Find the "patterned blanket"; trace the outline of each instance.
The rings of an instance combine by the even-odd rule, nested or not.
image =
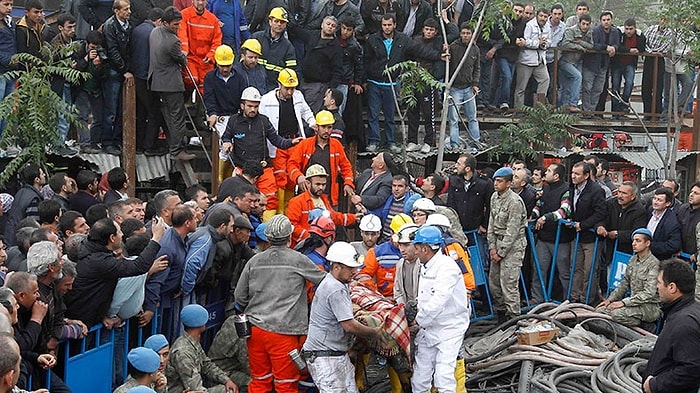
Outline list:
[[[403,350],[405,354],[410,354],[410,333],[407,321],[405,317],[403,304],[397,305],[392,300],[385,297],[378,292],[355,282],[350,284],[350,291],[355,319],[367,326],[372,327],[383,326],[384,342],[368,342],[369,346],[383,356],[388,357],[394,356],[398,354],[399,350]]]

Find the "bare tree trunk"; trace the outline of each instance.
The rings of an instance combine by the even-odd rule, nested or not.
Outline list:
[[[440,128],[438,143],[438,154],[436,164],[436,170],[440,171],[442,169],[444,157],[445,141],[449,104],[449,96],[450,90],[455,80],[457,75],[463,67],[468,57],[468,55],[477,38],[475,34],[469,44],[465,53],[451,76],[446,72],[446,78],[447,82],[444,92]],[[474,32],[481,34],[480,30],[483,22],[485,12],[489,5],[490,0],[486,0],[482,3],[483,5],[476,25],[474,28]],[[449,59],[445,70],[449,71]],[[440,18],[441,24],[445,24]]]

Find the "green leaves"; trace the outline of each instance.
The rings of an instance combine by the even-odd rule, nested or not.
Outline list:
[[[414,61],[408,60],[387,68],[383,73],[393,75],[398,72],[399,73],[398,80],[400,88],[399,95],[399,99],[406,103],[410,109],[417,106],[416,93],[421,93],[430,88],[441,89],[445,86],[445,83],[438,81],[424,68],[418,63]]]
[[[558,149],[565,145],[567,139],[572,136],[567,127],[574,122],[574,117],[548,105],[538,104],[534,107],[523,107],[522,109],[526,116],[519,123],[511,123],[501,126],[498,130],[498,145],[488,153],[490,158],[498,161],[502,156],[509,157],[513,156],[531,159],[535,159],[540,152]]]
[[[73,125],[80,126],[77,119],[78,112],[74,105],[67,103],[51,89],[51,81],[56,77],[60,77],[73,84],[78,84],[88,79],[91,75],[71,68],[72,61],[70,56],[77,48],[77,43],[57,48],[50,45],[43,45],[40,58],[27,53],[21,53],[13,56],[13,61],[22,65],[22,69],[6,73],[10,77],[17,80],[18,86],[15,91],[0,102],[0,117],[7,121],[7,126],[2,139],[4,145],[15,144],[22,147],[22,151],[0,174],[0,183],[4,183],[28,162],[44,164],[46,160],[46,148],[59,141],[58,120],[60,114]]]

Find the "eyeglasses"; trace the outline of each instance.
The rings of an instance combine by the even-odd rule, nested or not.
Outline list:
[[[413,218],[414,217],[427,217],[427,213],[420,211],[416,211],[412,213]]]

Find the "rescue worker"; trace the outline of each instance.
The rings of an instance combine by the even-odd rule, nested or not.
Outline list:
[[[610,294],[605,300],[598,304],[597,311],[611,315],[614,321],[630,327],[640,326],[643,322],[654,323],[661,316],[661,310],[659,306],[659,299],[654,278],[658,276],[660,262],[650,251],[652,235],[650,230],[644,227],[635,230],[632,234],[632,246],[634,254],[630,259],[621,282]],[[630,295],[626,297],[627,291],[631,291]]]
[[[166,367],[166,376],[168,380],[167,392],[180,393],[184,391],[203,391],[215,393],[239,393],[238,386],[217,366],[207,357],[200,343],[201,336],[206,329],[206,325],[209,319],[209,313],[204,307],[198,304],[191,304],[181,308],[180,319],[184,327],[184,332],[174,343],[171,349],[170,359]],[[208,387],[204,387],[204,379],[216,385]]]
[[[300,142],[303,138],[288,139],[279,135],[268,117],[258,112],[262,98],[255,87],[249,87],[243,90],[241,97],[241,112],[233,115],[226,123],[226,129],[221,137],[223,150],[233,162],[236,167],[242,167],[246,161],[263,162],[263,173],[254,185],[267,197],[267,210],[277,210],[277,185],[275,181],[273,171],[270,165],[270,154],[269,146],[273,145],[282,149],[287,149]],[[260,143],[264,138],[268,143]]]
[[[335,240],[336,234],[336,227],[332,220],[326,215],[322,215],[311,220],[308,230],[308,237],[299,244],[296,250],[307,256],[319,269],[325,272],[329,272],[329,266],[326,258],[328,250]],[[309,299],[313,298],[310,295]]]
[[[278,77],[278,88],[270,91],[262,97],[260,104],[260,113],[266,115],[272,124],[281,136],[288,138],[306,137],[305,123],[317,132],[317,127],[313,113],[305,101],[302,93],[296,89],[299,82],[296,71],[286,68],[280,71]],[[277,210],[279,214],[284,213],[286,204],[294,195],[294,183],[290,182],[287,170],[287,162],[291,152],[287,151],[279,151],[273,146],[268,143],[269,152],[273,163],[275,178],[279,189],[278,194],[279,202]]]
[[[318,287],[311,305],[308,335],[303,347],[302,353],[315,384],[321,393],[341,392],[358,393],[355,381],[355,370],[347,353],[353,342],[353,334],[375,340],[382,340],[382,327],[371,328],[360,323],[354,319],[353,308],[348,285],[362,265],[362,258],[358,256],[353,246],[345,242],[336,242],[329,248],[327,258],[330,264],[330,272]]]
[[[282,7],[276,7],[271,9],[268,16],[269,28],[254,33],[251,38],[258,40],[262,46],[262,50],[258,62],[266,68],[267,72],[267,80],[268,90],[274,89],[280,73],[285,69],[297,68],[297,62],[295,49],[293,45],[284,34],[289,20],[289,15],[287,10]]]
[[[215,52],[216,69],[207,73],[204,79],[204,103],[208,116],[208,126],[216,130],[220,139],[224,132],[230,116],[237,113],[240,107],[240,99],[245,85],[242,76],[233,71],[233,65],[235,58],[232,48],[227,45],[220,45]],[[231,176],[233,167],[228,160],[227,155],[220,146],[219,183],[224,179]]]
[[[316,135],[302,141],[290,154],[287,164],[290,180],[305,191],[308,186],[303,172],[312,165],[318,164],[329,171],[330,181],[329,194],[332,207],[337,208],[340,201],[338,179],[340,174],[343,180],[343,189],[345,197],[354,195],[354,182],[352,165],[347,157],[344,147],[338,138],[330,138],[335,120],[329,111],[324,110],[317,113],[315,117],[317,128]]]
[[[265,68],[259,63],[259,57],[262,52],[262,47],[260,43],[257,39],[249,38],[241,46],[241,52],[240,61],[234,65],[234,70],[236,73],[241,75],[245,82],[245,87],[256,87],[261,94],[266,94],[269,90],[267,87]]]
[[[359,255],[366,256],[367,252],[375,246],[377,245],[381,231],[381,221],[378,216],[371,214],[367,214],[361,218],[359,225],[360,232],[362,240],[349,243],[355,248]]]
[[[393,297],[394,291],[393,292],[396,265],[402,256],[395,238],[391,236],[389,241],[383,243],[369,250],[366,255],[365,260],[365,265],[356,278],[361,284],[379,292],[384,296],[389,298]],[[400,228],[405,224],[413,222],[409,216],[401,212],[393,218],[391,222],[390,227],[393,233],[397,234]]]
[[[418,285],[417,311],[415,321],[420,327],[415,339],[416,353],[411,384],[413,392],[429,392],[432,384],[440,392],[454,392],[458,389],[455,374],[458,355],[463,342],[464,335],[469,325],[470,309],[466,290],[462,283],[461,272],[452,259],[439,252],[444,240],[439,229],[428,224],[416,231],[413,242],[419,260],[422,265]]]
[[[511,168],[504,167],[498,169],[493,176],[495,190],[490,199],[490,212],[487,235],[491,265],[489,273],[489,287],[495,303],[499,321],[503,321],[520,315],[520,298],[518,282],[526,245],[525,228],[527,217],[525,206],[521,198],[510,189],[513,178],[513,172]]]
[[[396,265],[396,279],[394,283],[393,294],[393,298],[397,304],[412,304],[405,308],[407,320],[411,329],[411,336],[413,340],[418,329],[415,323],[415,314],[417,301],[420,266],[416,252],[415,246],[412,242],[411,236],[420,228],[417,224],[408,223],[401,226],[395,237],[396,242],[400,251],[402,257]]]
[[[305,180],[307,183],[303,193],[291,199],[289,202],[286,214],[294,226],[294,231],[292,237],[292,244],[295,245],[308,236],[309,222],[309,214],[314,208],[318,208],[328,211],[330,217],[337,226],[346,226],[355,225],[357,218],[356,214],[349,213],[341,213],[334,210],[325,192],[329,176],[324,167],[318,164],[312,164],[306,171]]]
[[[462,273],[463,279],[468,295],[476,289],[474,276],[470,261],[468,254],[458,240],[453,237],[450,231],[451,223],[447,216],[439,213],[433,213],[427,219],[424,225],[430,225],[440,229],[445,243],[444,252],[447,256],[453,259]]]
[[[182,21],[178,33],[181,43],[182,51],[187,55],[187,64],[183,72],[183,78],[188,86],[198,88],[202,92],[206,74],[214,69],[215,57],[215,50],[222,45],[222,34],[219,21],[215,15],[206,9],[207,0],[193,0],[191,6],[182,10]]]

